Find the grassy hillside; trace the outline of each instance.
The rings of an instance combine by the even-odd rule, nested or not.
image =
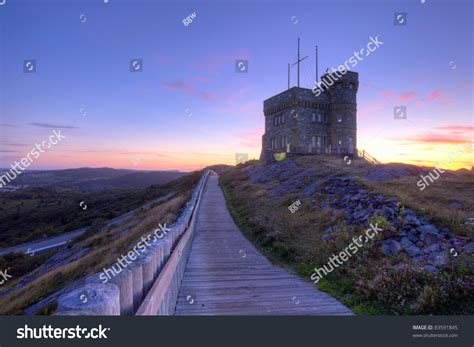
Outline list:
[[[166,195],[171,192],[176,182],[162,185],[152,185],[146,188],[122,189],[116,189],[88,192],[82,192],[72,188],[42,187],[24,189],[11,192],[0,192],[0,248],[7,247],[71,231],[88,226],[97,226],[104,222],[141,206],[146,203]],[[155,175],[148,173],[132,173],[128,172],[124,175],[112,178],[117,185],[121,184],[126,186],[128,181],[133,179],[139,181],[145,178],[149,182],[156,181]],[[167,172],[165,181],[167,182],[176,174]],[[81,172],[81,177],[91,172]],[[71,175],[79,175],[75,169]],[[87,209],[83,209],[86,204]]]
[[[22,254],[8,255],[0,258],[1,268],[9,268],[9,274],[14,276],[2,286],[0,293],[0,314],[21,314],[29,307],[34,304],[42,307],[41,314],[49,314],[55,310],[55,294],[59,290],[68,286],[85,277],[113,264],[120,255],[126,253],[130,248],[142,235],[146,235],[156,229],[159,224],[172,223],[176,220],[180,210],[185,206],[202,175],[202,171],[192,173],[161,186],[149,188],[159,196],[169,195],[173,197],[140,213],[122,224],[105,228],[92,228],[84,235],[73,241],[61,249],[30,257]],[[45,303],[38,302],[45,299]],[[128,198],[133,199],[133,195]]]
[[[465,245],[472,240],[472,226],[464,224],[467,217],[474,216],[473,176],[469,173],[463,174],[448,173],[421,193],[416,185],[419,174],[428,170],[406,165],[385,165],[377,167],[358,160],[348,165],[340,158],[320,156],[294,158],[268,165],[253,161],[222,174],[220,182],[225,194],[228,206],[235,221],[248,238],[256,244],[269,258],[295,272],[308,281],[315,268],[322,267],[333,254],[337,254],[350,244],[355,236],[361,235],[368,228],[368,223],[353,223],[347,219],[344,201],[365,193],[381,201],[392,198],[392,207],[379,206],[377,210],[388,209],[397,221],[402,220],[409,210],[416,212],[417,218],[423,218],[441,228],[445,226],[450,228],[449,232],[442,228],[444,235],[458,235],[442,242],[460,242]],[[401,253],[389,257],[381,251],[381,244],[388,239],[395,239],[404,231],[390,224],[381,216],[375,214],[369,217],[369,222],[382,224],[384,231],[363,247],[353,256],[317,283],[318,288],[333,295],[359,314],[474,314],[474,300],[471,286],[467,285],[467,276],[472,275],[472,255],[465,254],[460,250],[455,259],[451,257],[448,250],[434,254],[448,258],[440,267],[428,266]],[[333,182],[346,183],[346,193],[339,196],[341,189]],[[288,207],[298,200],[302,203],[293,214]],[[347,182],[352,180],[358,185],[356,189]]]

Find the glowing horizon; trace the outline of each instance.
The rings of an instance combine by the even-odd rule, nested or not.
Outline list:
[[[87,167],[108,167],[120,169],[190,171],[214,164],[235,165],[235,153],[248,153],[248,159],[259,158],[264,130],[263,100],[286,90],[287,63],[295,60],[297,38],[301,37],[301,53],[310,57],[302,63],[302,87],[311,88],[315,85],[314,46],[319,45],[319,69],[322,73],[326,67],[336,67],[365,45],[369,37],[379,35],[384,44],[358,64],[354,71],[359,72],[357,146],[384,163],[395,162],[433,167],[457,151],[457,146],[473,140],[473,51],[461,43],[474,41],[471,23],[472,3],[427,2],[423,6],[408,0],[402,0],[397,4],[375,4],[369,1],[355,5],[349,1],[312,3],[304,1],[266,6],[263,1],[252,4],[252,12],[241,3],[232,1],[224,6],[217,3],[167,4],[165,9],[158,4],[144,1],[140,6],[116,2],[87,4],[37,4],[31,1],[20,3],[11,2],[0,11],[2,41],[0,75],[5,88],[0,88],[0,167],[7,167],[24,156],[55,129],[61,128],[67,139],[42,155],[28,168],[33,170]],[[447,169],[472,168],[473,160],[472,147]],[[410,14],[407,26],[393,26],[393,15],[402,8]],[[235,72],[236,59],[249,60],[248,74]],[[143,59],[143,72],[130,72],[130,60],[136,58]],[[36,59],[36,73],[23,73],[25,59]],[[407,106],[407,119],[394,119],[395,106]],[[181,21],[194,11],[197,16],[186,27]],[[338,13],[339,26],[330,16],[320,16],[321,12]],[[318,27],[332,30],[314,30],[316,16]],[[361,27],[359,18],[370,18]]]

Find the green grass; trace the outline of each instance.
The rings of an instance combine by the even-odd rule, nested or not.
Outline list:
[[[320,267],[328,261],[329,256],[342,250],[350,244],[353,235],[360,235],[363,229],[357,227],[351,232],[344,224],[344,216],[329,208],[323,210],[311,208],[309,202],[316,202],[316,198],[310,201],[297,191],[291,192],[281,197],[268,196],[268,192],[276,183],[257,185],[252,182],[241,166],[222,174],[219,181],[224,193],[228,208],[234,220],[242,232],[270,260],[309,281],[315,267]],[[447,269],[434,276],[420,271],[413,267],[409,259],[401,256],[395,257],[386,257],[379,251],[380,239],[374,239],[374,245],[363,247],[340,268],[336,269],[318,282],[317,287],[333,296],[352,309],[355,314],[363,315],[443,314],[472,314],[474,310],[474,299],[469,294],[469,289],[459,284],[459,278],[470,273],[468,267],[461,258],[458,265]],[[320,177],[339,171],[337,162],[332,158],[324,159],[319,162]],[[328,226],[336,226],[336,238],[325,241],[320,238]],[[299,197],[303,205],[292,215],[288,210],[288,206]],[[339,173],[351,174],[350,170],[343,166]],[[305,164],[300,166],[312,167],[309,162],[309,158],[304,158]],[[372,221],[385,223],[380,217],[374,217]],[[397,266],[405,266],[406,270],[401,271],[395,270]],[[262,165],[258,162],[246,165]]]
[[[219,182],[226,199],[227,206],[236,224],[246,237],[250,241],[255,244],[260,251],[273,263],[283,267],[291,272],[300,276],[303,280],[308,281],[314,269],[314,264],[307,262],[304,263],[295,261],[295,257],[296,249],[282,243],[274,244],[262,233],[263,229],[249,222],[249,218],[245,217],[246,209],[242,199],[238,199],[233,193],[222,177]],[[383,309],[374,303],[365,303],[361,302],[352,294],[353,288],[352,282],[344,279],[334,278],[331,280],[324,278],[318,284],[318,289],[328,293],[339,300],[344,304],[352,309],[355,314],[366,315],[379,315],[384,313]]]

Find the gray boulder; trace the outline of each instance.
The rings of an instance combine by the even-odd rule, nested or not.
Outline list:
[[[432,244],[432,245],[425,248],[423,250],[424,253],[433,253],[441,251],[441,249],[440,245],[436,244]]]
[[[411,230],[407,232],[407,237],[411,242],[415,243],[419,241],[419,237],[417,236],[413,230]]]
[[[417,230],[421,233],[420,237],[422,241],[428,245],[434,244],[435,243],[440,239],[442,238],[437,228],[431,225],[426,225],[424,226],[418,227]]]
[[[409,215],[405,215],[405,223],[409,225],[416,226],[420,226],[421,224],[417,217],[411,214],[407,214]]]
[[[443,267],[447,265],[448,263],[448,257],[446,253],[447,252],[437,252],[430,254],[428,257],[428,262],[433,265],[437,267]]]
[[[324,233],[321,237],[322,240],[329,240],[334,238],[334,234],[326,233],[325,235]]]
[[[416,229],[421,233],[427,233],[439,234],[439,230],[433,225],[430,224],[426,225],[420,226]]]
[[[393,240],[386,240],[382,242],[381,250],[382,252],[383,253],[388,256],[393,256],[398,253],[401,249],[402,248],[401,244],[397,241]]]
[[[437,268],[431,265],[425,265],[422,269],[427,272],[433,273],[437,272]]]
[[[414,257],[419,256],[421,253],[420,249],[411,241],[406,237],[403,237],[401,241],[401,245],[403,250],[411,256]]]
[[[468,244],[464,246],[463,251],[468,254],[473,254],[474,252],[474,242],[472,242],[468,243]]]

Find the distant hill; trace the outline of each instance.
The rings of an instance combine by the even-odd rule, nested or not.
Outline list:
[[[0,192],[0,248],[8,247],[75,230],[92,225],[98,225],[167,195],[188,190],[198,181],[202,172],[185,173],[160,171],[152,172],[143,172],[128,170],[98,169],[87,169],[81,169],[50,171],[35,171],[27,173],[20,179],[32,184],[17,190]],[[109,185],[112,189],[106,189]]]
[[[229,170],[233,168],[234,168],[234,166],[222,164],[217,164],[219,165],[214,165],[206,167],[207,168],[219,174],[220,174]]]
[[[7,185],[6,189],[34,188],[39,187],[70,188],[85,191],[93,191],[118,188],[143,188],[152,185],[161,185],[181,177],[186,174],[178,171],[139,171],[122,169],[102,168],[78,168],[76,169],[33,171],[25,171],[13,181]]]

